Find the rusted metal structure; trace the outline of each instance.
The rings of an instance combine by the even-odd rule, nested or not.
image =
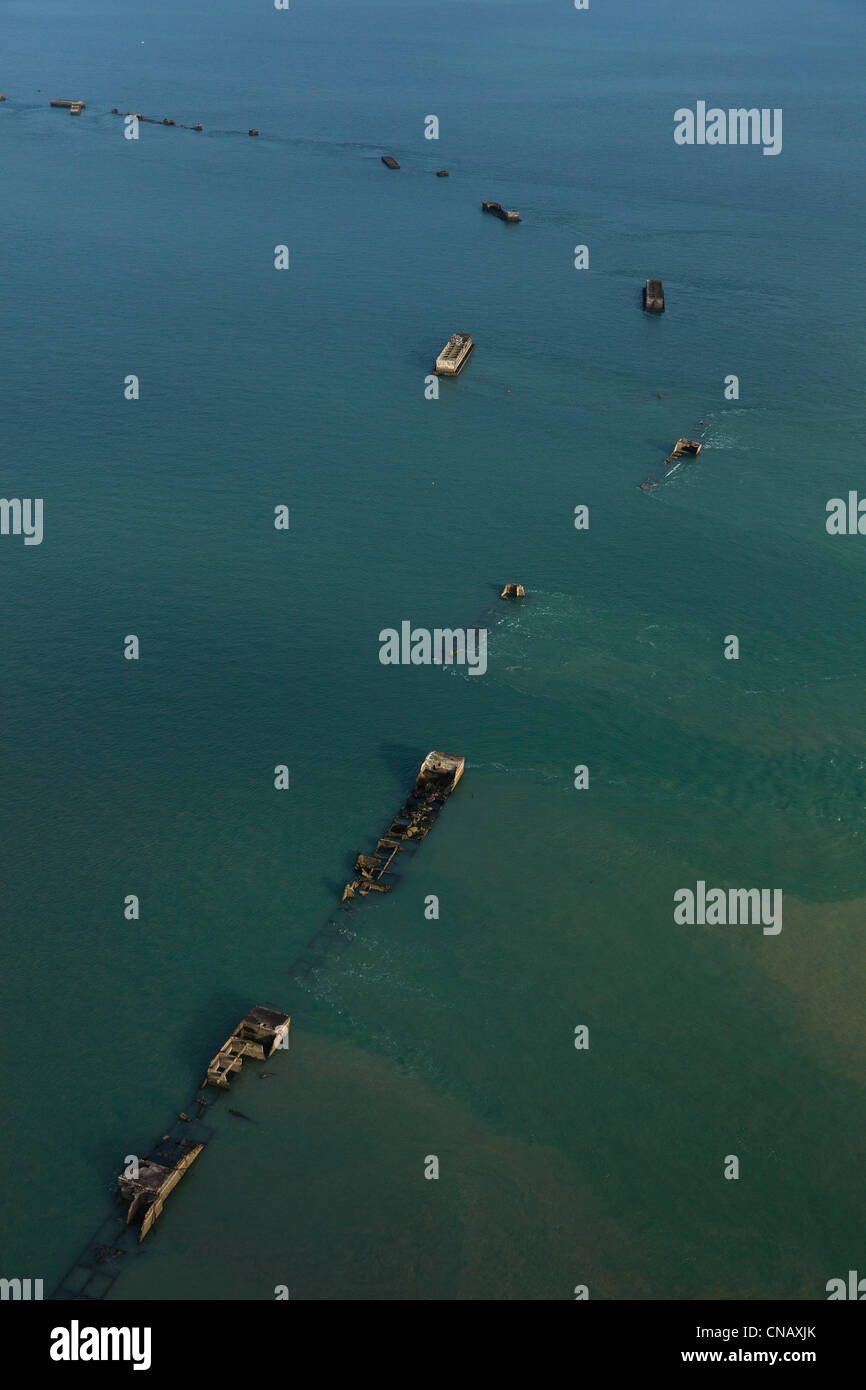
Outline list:
[[[381,161],[390,169],[397,170],[401,169],[399,163],[391,156],[382,156]]]

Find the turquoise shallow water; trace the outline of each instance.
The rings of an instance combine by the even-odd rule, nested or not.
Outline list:
[[[433,17],[422,3],[151,6],[146,18],[89,0],[78,6],[5,4],[0,136],[6,197],[3,360],[4,495],[45,498],[44,544],[3,536],[3,948],[5,1083],[3,1273],[56,1281],[109,1209],[114,1174],[186,1105],[212,1051],[253,1001],[292,1011],[295,1047],[264,1086],[244,1075],[234,1102],[256,1125],[215,1112],[217,1135],[112,1293],[113,1298],[270,1298],[281,1283],[298,1299],[569,1298],[578,1282],[599,1298],[814,1298],[862,1252],[864,884],[862,538],[826,536],[825,501],[858,486],[862,436],[862,15],[856,3],[732,5],[684,20],[676,4],[594,4],[586,15],[547,0],[475,0]],[[392,897],[361,909],[356,940],[304,985],[287,968],[332,913],[355,854],[384,828],[431,746],[466,754],[467,777]],[[784,108],[784,153],[676,148],[671,114],[697,100]],[[425,627],[492,624],[488,674],[380,666],[377,633],[406,619]],[[697,882],[784,888],[784,929],[674,927],[673,891]],[[424,400],[432,356],[453,330],[471,331],[479,345],[463,377]],[[705,452],[650,496],[635,487],[698,420],[706,421]],[[129,142],[110,107],[204,124],[204,133],[146,126]],[[641,315],[639,285],[662,275],[669,312]],[[516,229],[480,214],[482,197],[522,210]],[[52,94],[86,98],[80,119],[44,105]],[[528,586],[519,609],[496,598],[508,578]],[[273,791],[274,764],[291,766],[291,791]],[[121,659],[125,634],[141,636],[141,661]],[[123,921],[128,892],[141,895],[141,923]],[[722,660],[725,634],[740,635],[741,661]],[[273,246],[291,247],[291,271],[273,271]],[[277,503],[292,508],[288,535],[270,524]],[[721,1178],[728,1153],[741,1156],[740,1181]],[[590,790],[573,790],[575,764],[590,765]],[[740,375],[740,401],[722,399],[727,373]],[[140,376],[141,400],[122,399],[126,374]],[[590,1025],[589,1052],[571,1046],[576,1024]],[[423,140],[426,114],[439,114],[440,141]],[[590,245],[590,271],[572,268],[578,243]],[[438,1184],[422,1178],[429,1153],[442,1162]],[[591,507],[588,532],[571,525],[578,503]]]

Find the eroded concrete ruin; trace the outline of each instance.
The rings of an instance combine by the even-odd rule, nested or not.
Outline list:
[[[188,1170],[204,1148],[204,1144],[188,1140],[172,1139],[166,1134],[148,1157],[137,1161],[135,1176],[128,1175],[126,1171],[117,1177],[117,1191],[121,1200],[129,1203],[125,1225],[135,1224],[139,1226],[139,1243],[143,1240],[161,1214],[167,1197]]]
[[[686,457],[699,455],[703,446],[701,441],[681,437],[677,441],[672,451],[663,461],[661,476],[655,479],[651,478],[639,485],[641,490],[650,490],[658,486],[679,464]],[[699,425],[705,425],[702,420]]]
[[[413,852],[406,847],[417,845],[431,830],[446,801],[462,776],[466,758],[433,750],[424,759],[409,795],[384,834],[377,841],[375,850],[371,855],[358,854],[354,865],[356,876],[344,889],[341,901],[345,903],[357,896],[391,892],[393,885],[384,881],[394,873],[390,866],[400,852]]]
[[[665,307],[664,292],[661,280],[648,279],[643,290],[643,307],[646,312],[655,313],[665,313]]]
[[[203,1086],[210,1084],[228,1088],[230,1075],[241,1070],[244,1058],[248,1057],[258,1060],[267,1060],[276,1048],[287,1048],[291,1016],[256,1005],[240,1022],[209,1064]]]
[[[509,223],[515,223],[520,221],[520,215],[518,211],[504,209],[500,203],[496,202],[482,202],[482,210],[491,214]]]

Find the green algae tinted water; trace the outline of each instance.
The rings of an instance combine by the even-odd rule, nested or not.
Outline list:
[[[56,1283],[108,1212],[124,1155],[146,1151],[190,1099],[216,1046],[256,1001],[293,1013],[293,1048],[262,1084],[251,1067],[232,1087],[248,1125],[214,1108],[215,1137],[110,1295],[116,1299],[271,1299],[278,1284],[300,1299],[564,1299],[583,1283],[594,1299],[815,1298],[862,1257],[864,801],[863,539],[826,534],[826,501],[861,486],[863,150],[856,137],[864,17],[846,0],[697,7],[478,0],[432,13],[420,0],[294,4],[289,12],[197,0],[126,14],[104,0],[32,6],[4,4],[3,496],[44,498],[43,544],[2,536],[4,1092],[4,1272]],[[430,747],[465,754],[467,775],[394,893],[350,915],[354,939],[303,981],[288,969],[334,911],[356,851],[372,849]],[[784,149],[676,147],[672,113],[701,101],[784,109]],[[407,619],[419,627],[489,625],[488,671],[382,666],[377,634]],[[673,892],[697,884],[784,889],[784,928],[675,926]],[[432,359],[452,331],[471,332],[478,346],[459,381],[424,399]],[[701,420],[705,450],[651,495],[636,488]],[[110,108],[204,125],[203,133],[145,125],[134,143]],[[641,314],[639,287],[649,275],[665,281],[665,318]],[[482,198],[521,210],[519,228],[481,214]],[[46,106],[53,95],[87,100],[80,119]],[[526,584],[525,604],[499,604],[501,584]],[[273,790],[275,765],[290,767],[290,791]],[[275,246],[290,247],[290,272],[274,271]],[[141,660],[123,660],[123,638],[135,633]],[[290,531],[273,529],[278,504],[290,507]],[[575,246],[589,246],[590,270],[574,270]],[[740,660],[723,659],[727,635],[739,635]],[[124,920],[124,897],[135,893],[141,920]],[[439,142],[424,140],[427,114],[439,116]]]

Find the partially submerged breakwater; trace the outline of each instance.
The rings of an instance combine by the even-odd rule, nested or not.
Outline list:
[[[135,1225],[139,1228],[138,1243],[143,1240],[161,1214],[167,1197],[205,1147],[204,1141],[197,1142],[188,1138],[172,1139],[165,1134],[150,1155],[140,1160],[136,1159],[131,1171],[124,1170],[117,1178],[117,1192],[120,1199],[128,1204],[125,1226]]]
[[[214,1138],[215,1128],[202,1122],[212,1102],[201,1093],[206,1088],[229,1089],[231,1079],[242,1071],[244,1060],[267,1061],[278,1050],[288,1050],[292,1016],[258,1004],[243,1017],[210,1061],[200,1087],[186,1110],[181,1110],[172,1126],[143,1157],[128,1157],[116,1181],[116,1205],[60,1281],[51,1297],[56,1300],[99,1300],[105,1297],[138,1245],[146,1238],[164,1210],[165,1201]],[[432,750],[423,760],[405,800],[370,854],[357,854],[354,879],[344,889],[341,902],[345,913],[357,910],[352,899],[392,891],[397,855],[413,854],[434,825],[465,772],[466,757]],[[288,975],[300,982],[322,966],[336,939],[349,944],[358,932],[330,918],[289,967]],[[506,584],[500,597],[523,597],[523,585]],[[243,1112],[229,1108],[230,1115],[249,1121]],[[258,1072],[260,1080],[272,1072]]]
[[[139,112],[123,112],[116,108],[112,108],[110,114],[121,116],[125,118],[131,117],[140,122],[157,125],[169,126],[201,132],[204,128],[200,122],[189,126],[167,117],[159,118],[150,118]]]
[[[676,469],[685,458],[698,456],[701,452],[703,445],[701,439],[691,439],[684,437],[680,437],[672,450],[664,460],[661,466],[661,472],[657,475],[652,475],[638,487],[642,490],[650,490],[660,485],[668,475]],[[694,427],[695,431],[701,430],[705,433],[706,423],[701,421]]]
[[[345,886],[341,902],[351,901],[356,895],[365,896],[371,893],[389,893],[394,886],[385,880],[393,874],[391,866],[399,853],[412,853],[433,827],[447,800],[463,776],[466,758],[433,750],[425,758],[408,796],[383,835],[377,840],[374,852],[368,855],[358,854],[355,863],[356,878]]]
[[[165,1202],[214,1137],[215,1129],[201,1121],[212,1103],[200,1092],[209,1086],[225,1091],[246,1060],[267,1061],[278,1050],[288,1050],[292,1016],[258,1004],[244,1016],[208,1064],[203,1081],[187,1110],[179,1111],[175,1122],[144,1157],[128,1156],[116,1182],[116,1205],[61,1280],[51,1297],[55,1300],[90,1301],[104,1299],[138,1245],[145,1239],[163,1212]],[[372,855],[357,855],[355,880],[344,891],[343,902],[375,892],[390,892],[392,884],[384,882],[398,853],[411,853],[430,831],[464,772],[465,758],[433,750],[425,757],[404,804],[381,836]],[[300,980],[315,964],[305,960],[306,972],[297,968],[301,961],[297,959],[288,974]],[[243,1112],[229,1108],[230,1115],[249,1121]],[[342,933],[346,941],[355,938],[353,930]],[[260,1079],[273,1073],[259,1072]]]
[[[188,1109],[197,1111],[196,1119],[182,1109],[173,1125],[144,1156],[127,1156],[116,1182],[116,1205],[63,1277],[51,1297],[63,1301],[95,1301],[104,1298],[124,1268],[124,1261],[147,1236],[161,1215],[166,1200],[213,1138],[214,1128],[201,1122],[211,1103],[197,1092]],[[276,1050],[288,1050],[291,1016],[264,1006],[255,1006],[246,1014],[209,1064],[201,1089],[210,1084],[226,1089],[230,1074],[240,1071],[244,1058],[268,1060]]]
[[[300,950],[288,969],[289,977],[307,989],[314,987],[319,972],[349,949],[359,934],[354,924],[366,907],[360,900],[390,889],[395,884],[382,882],[383,877],[397,878],[396,869],[400,862],[397,855],[389,853],[395,846],[381,841],[394,841],[401,854],[414,855],[422,835],[404,833],[402,840],[387,832],[379,840],[381,847],[376,850],[376,857],[384,857],[379,867],[385,870],[384,874],[374,872],[378,865],[364,862],[374,857],[358,855],[355,861],[355,874],[343,890],[340,910],[320,927]],[[468,628],[493,630],[505,620],[505,613],[498,605],[484,610]],[[525,586],[507,583],[501,591],[496,587],[499,597],[515,600],[525,598]],[[411,817],[398,813],[388,827],[408,830],[413,823]],[[414,823],[423,829],[423,811],[421,801],[411,806],[411,811],[422,812]],[[441,757],[465,764],[465,758],[439,753],[430,753],[427,758]],[[448,795],[453,790],[460,777],[454,776]],[[416,790],[425,759],[412,790]],[[401,811],[410,807],[408,798]],[[361,867],[370,871],[361,875]],[[443,666],[443,671],[455,669]],[[438,818],[441,806],[433,819]]]

